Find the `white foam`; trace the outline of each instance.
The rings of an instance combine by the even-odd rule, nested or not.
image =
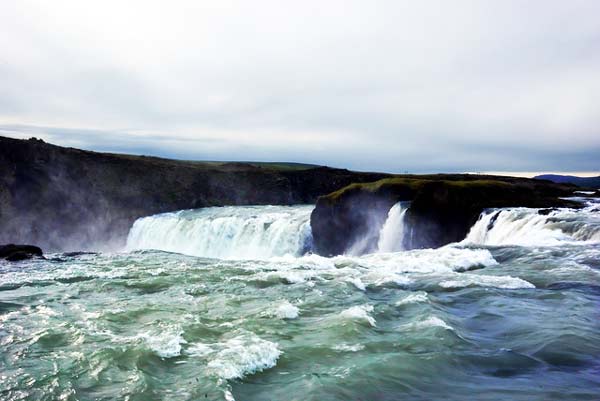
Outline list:
[[[224,397],[226,401],[236,401],[230,389],[226,389],[225,391],[224,389]]]
[[[152,350],[159,356],[163,358],[170,358],[180,356],[182,348],[181,344],[185,344],[187,342],[182,338],[183,330],[175,333],[164,332],[156,333],[146,333],[141,336]]]
[[[304,268],[315,270],[327,270],[335,267],[332,258],[325,257],[314,254],[305,254],[298,257],[291,255],[278,256],[270,257],[266,263],[268,263],[272,266],[285,266],[289,268],[296,268],[300,265]]]
[[[335,345],[333,348],[334,350],[342,352],[357,352],[362,350],[366,347],[362,344],[352,344],[340,343],[342,344]]]
[[[281,353],[276,343],[261,339],[253,333],[247,332],[234,337],[218,345],[220,349],[214,356],[207,366],[209,370],[221,378],[229,380],[239,378],[274,367]]]
[[[35,309],[35,314],[48,318],[49,317],[53,317],[62,315],[61,313],[54,310],[44,305],[38,305]]]
[[[345,310],[340,313],[340,316],[345,319],[351,320],[364,321],[370,325],[374,327],[376,326],[376,321],[373,317],[368,314],[373,311],[373,305],[361,305],[359,306],[354,306]]]
[[[436,316],[431,316],[423,320],[416,322],[408,323],[397,328],[400,330],[420,330],[430,328],[440,328],[453,331],[455,329],[440,318]]]
[[[314,277],[318,276],[318,272],[311,270],[298,270],[294,269],[290,270],[285,270],[284,269],[272,272],[262,273],[257,276],[257,278],[267,281],[271,281],[274,277],[280,279],[286,283],[291,284],[297,284],[306,282]]]
[[[190,356],[199,357],[205,357],[209,355],[214,352],[213,348],[208,344],[200,343],[194,343],[186,349],[186,353],[190,355]]]
[[[492,287],[504,289],[521,289],[536,288],[533,284],[520,278],[509,276],[498,276],[471,274],[464,273],[462,274],[457,274],[456,279],[443,281],[438,284],[444,288],[461,288],[471,286]]]
[[[281,319],[294,319],[298,318],[299,314],[299,308],[293,305],[287,301],[283,301],[275,310],[275,316]]]
[[[438,327],[448,330],[454,330],[453,327],[452,327],[443,320],[435,316],[432,316],[422,321],[416,323],[416,328]]]
[[[497,265],[497,263],[489,251],[484,249],[468,249],[451,246],[448,246],[436,249],[421,249],[395,253],[379,254],[373,254],[351,259],[351,261],[372,271],[386,272],[391,274],[406,273],[436,273],[468,270],[472,268]],[[342,262],[349,262],[348,260],[344,261],[343,257],[337,257],[335,261]]]
[[[347,278],[346,281],[352,284],[358,289],[361,291],[366,291],[366,287],[365,285],[359,277],[349,277],[351,278]]]
[[[234,278],[235,280],[250,281],[258,280],[276,284],[280,282],[287,284],[313,286],[330,282],[348,282],[362,292],[369,287],[384,287],[397,286],[405,288],[418,284],[423,278],[438,277],[442,280],[453,279],[455,271],[464,271],[476,268],[498,265],[489,250],[463,248],[455,246],[448,246],[437,249],[423,249],[390,253],[374,254],[357,257],[343,256],[324,258],[311,255],[298,258],[278,258],[261,261],[243,262],[223,262],[223,269],[230,263],[235,263],[236,268],[242,268],[254,273]]]
[[[547,272],[553,274],[575,274],[573,275],[581,274],[585,274],[600,275],[600,270],[592,268],[586,265],[571,260],[565,262],[559,267],[548,270]]]
[[[420,291],[418,292],[412,293],[403,298],[399,300],[395,303],[396,306],[400,306],[410,304],[427,302],[428,300],[428,294],[425,292]]]
[[[414,281],[402,273],[391,272],[385,269],[374,270],[368,271],[362,276],[362,279],[371,285],[376,286],[374,287],[386,286],[391,284],[402,287],[410,285]]]

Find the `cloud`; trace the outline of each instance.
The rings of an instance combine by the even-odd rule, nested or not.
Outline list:
[[[532,1],[525,4],[519,1],[426,1],[422,2],[333,0],[329,2],[226,1],[214,2],[113,2],[22,1],[6,5],[0,18],[4,35],[0,35],[0,124],[13,136],[26,135],[32,130],[56,143],[99,150],[149,153],[170,157],[233,160],[289,160],[319,163],[366,170],[411,171],[509,170],[526,169],[598,170],[597,154],[600,149],[600,27],[595,16],[600,13],[597,1]]]

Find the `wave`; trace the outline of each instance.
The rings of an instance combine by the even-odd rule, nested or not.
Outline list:
[[[438,284],[444,288],[460,288],[473,286],[490,287],[504,289],[528,289],[535,288],[535,285],[518,277],[506,276],[480,275],[464,273],[456,276],[456,279],[443,281]]]
[[[287,257],[256,261],[244,267],[250,274],[244,276],[243,280],[272,285],[282,284],[294,286],[303,285],[313,286],[320,282],[333,281],[343,282],[356,291],[367,291],[375,288],[388,287],[419,288],[426,283],[434,284],[442,280],[457,280],[468,271],[499,265],[488,249],[475,249],[452,246],[436,249],[423,249],[390,253],[373,254],[356,257],[350,256],[339,256],[330,258],[322,257],[313,254],[295,258]],[[490,282],[481,282],[481,286],[495,286]]]
[[[340,343],[342,344],[337,344],[332,347],[333,350],[341,352],[357,352],[362,350],[366,347],[362,344],[352,344]]]
[[[376,325],[376,320],[368,313],[374,310],[373,305],[360,305],[358,306],[354,306],[342,311],[339,316],[344,319],[358,321],[362,321],[367,323],[374,328]]]
[[[215,207],[161,214],[138,219],[133,225],[128,236],[126,250],[151,249],[180,253],[195,256],[225,259],[263,259],[271,257],[288,255],[299,256],[308,251],[311,243],[310,216],[313,206],[247,206],[243,207]]]
[[[217,344],[218,350],[207,364],[209,371],[226,380],[243,378],[244,376],[265,370],[274,367],[281,353],[277,344],[260,338],[253,333],[249,332],[242,332],[222,343]]]
[[[428,292],[420,291],[408,295],[403,298],[399,300],[395,303],[396,306],[400,306],[418,303],[424,303],[428,301],[428,297],[427,293]]]
[[[274,314],[277,318],[282,319],[294,319],[298,318],[300,312],[298,307],[294,306],[288,301],[283,301],[276,309]]]
[[[186,343],[182,336],[184,330],[180,330],[172,333],[162,331],[158,333],[143,333],[140,337],[144,339],[147,345],[161,358],[172,358],[181,355],[182,345]]]
[[[416,329],[439,328],[452,331],[455,329],[443,320],[436,316],[431,316],[427,318],[418,322],[408,324],[408,325],[404,327]]]
[[[471,270],[481,267],[493,266],[498,264],[489,251],[485,249],[472,249],[447,246],[437,249],[418,249],[401,252],[385,254],[371,254],[356,258],[340,256],[332,259],[338,264],[344,263],[352,263],[366,268],[370,271],[393,274],[410,273],[430,273],[459,272]]]

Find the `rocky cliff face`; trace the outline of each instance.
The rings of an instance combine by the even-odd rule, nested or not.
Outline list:
[[[504,177],[461,175],[434,175],[388,178],[372,183],[354,184],[318,199],[316,207],[311,216],[314,250],[321,255],[337,255],[352,249],[359,243],[363,251],[375,251],[379,232],[391,206],[400,201],[411,201],[410,206],[406,214],[405,221],[410,233],[405,240],[404,246],[408,248],[433,248],[464,239],[482,211],[487,208],[512,207],[539,207],[578,206],[572,202],[559,198],[573,194],[574,186],[556,184],[544,181]]]
[[[147,157],[98,153],[51,145],[35,139],[21,140],[0,137],[0,243],[33,243],[49,251],[58,250],[113,249],[123,245],[130,227],[134,220],[142,216],[182,209],[225,205],[314,203],[318,197],[355,182],[373,181],[388,175],[375,173],[360,173],[324,167],[238,163],[210,163],[181,161]]]

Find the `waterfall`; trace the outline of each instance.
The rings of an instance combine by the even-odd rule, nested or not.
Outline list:
[[[204,257],[227,259],[260,259],[288,255],[299,256],[309,250],[311,241],[310,216],[313,206],[267,206],[215,207],[161,214],[138,219],[130,230],[127,241],[127,250],[152,249]]]
[[[600,238],[600,215],[592,207],[577,211],[570,209],[558,209],[544,213],[538,209],[520,208],[503,209],[484,212],[471,229],[463,243],[468,244],[497,245],[544,246],[551,246],[567,244],[598,242]]]
[[[379,233],[378,248],[378,252],[394,252],[404,250],[403,241],[405,233],[405,228],[404,219],[407,208],[403,208],[400,202],[397,202],[390,210],[384,224]]]

